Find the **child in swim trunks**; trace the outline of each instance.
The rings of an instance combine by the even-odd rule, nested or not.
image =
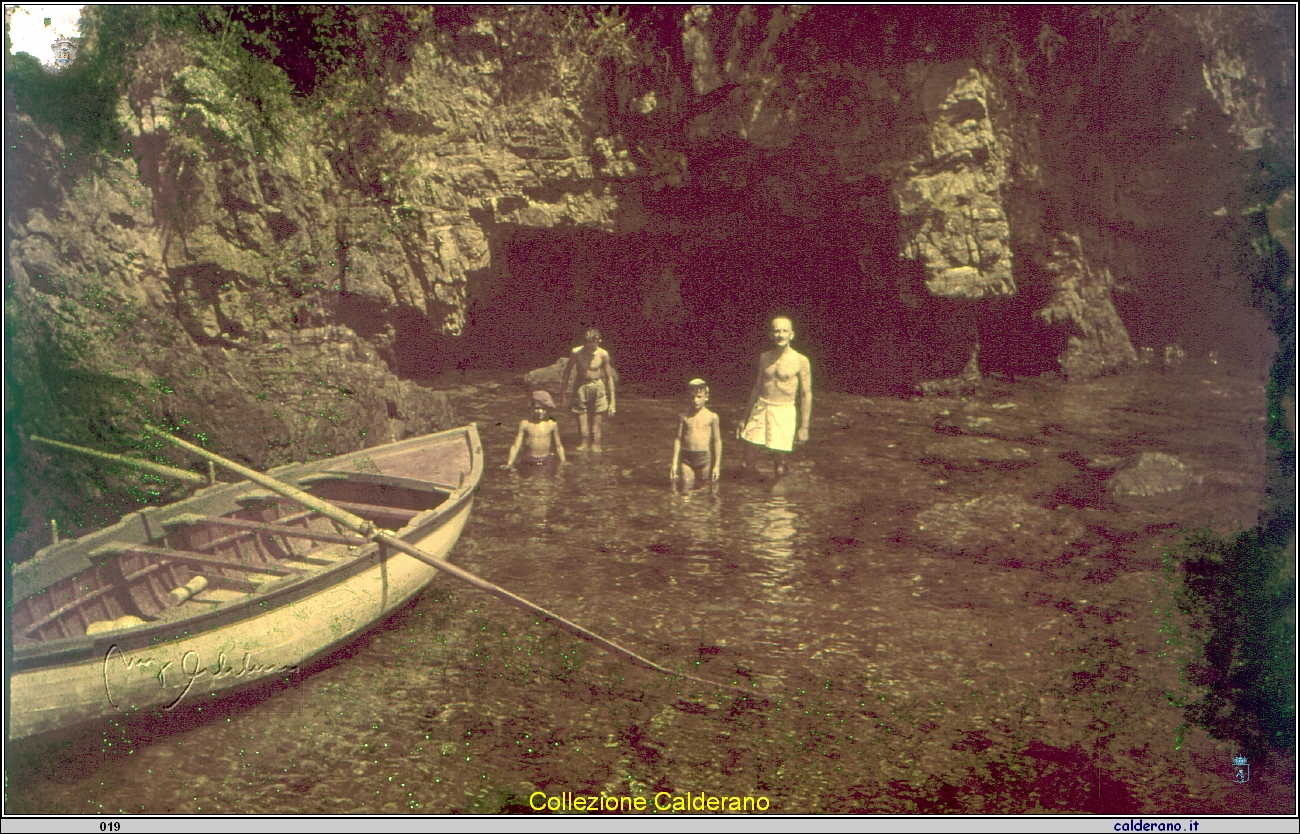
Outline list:
[[[718,415],[706,407],[709,397],[709,388],[702,379],[693,379],[688,384],[692,405],[691,413],[679,416],[677,436],[674,441],[671,473],[670,478],[675,484],[680,479],[683,490],[701,487],[708,481],[715,481],[719,479],[722,448],[721,442],[720,423]]]
[[[532,411],[529,419],[521,420],[516,437],[510,451],[508,460],[501,468],[508,469],[514,465],[518,456],[520,468],[541,467],[565,463],[565,453],[556,421],[550,417],[548,411],[554,409],[555,405],[549,393],[545,391],[535,391],[532,396]],[[525,450],[523,456],[519,455],[521,449]]]
[[[601,346],[601,333],[595,328],[590,328],[585,332],[584,345],[573,348],[562,378],[561,395],[578,417],[581,439],[578,451],[602,452],[601,439],[602,414],[614,415],[616,410],[615,395],[610,354]],[[569,381],[573,373],[575,389],[570,396]]]
[[[795,336],[792,320],[784,315],[772,318],[769,336],[774,348],[761,354],[757,375],[746,412],[747,418],[738,426],[737,437],[747,442],[743,466],[746,471],[756,468],[758,449],[766,447],[773,455],[775,472],[779,477],[787,472],[786,457],[796,443],[807,443],[812,401],[810,364],[807,358],[793,349],[791,343]]]

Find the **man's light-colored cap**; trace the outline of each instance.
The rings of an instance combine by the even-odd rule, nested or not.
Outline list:
[[[533,391],[532,398],[533,402],[546,408],[552,410],[556,408],[555,404],[550,394],[544,390]]]
[[[696,387],[698,386],[707,387],[707,383],[702,379],[696,378],[687,383],[689,387]]]

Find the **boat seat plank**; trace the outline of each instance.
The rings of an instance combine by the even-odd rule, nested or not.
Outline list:
[[[331,504],[367,518],[406,521],[418,515],[417,511],[364,503],[339,501],[331,499]],[[239,497],[238,502],[243,505],[256,504],[268,504],[279,498],[274,493],[258,490]]]
[[[183,516],[178,519],[173,519],[164,525],[170,532],[205,521],[236,521],[257,526],[257,531],[246,529],[209,541],[194,547],[199,551],[210,551],[237,542],[263,530],[268,522],[253,522],[235,519],[226,519],[221,516]],[[310,516],[314,513],[310,512],[297,513],[275,521],[294,522]],[[299,528],[287,528],[292,531]]]
[[[420,492],[440,494],[445,496],[455,491],[459,487],[428,480],[390,475],[355,472],[341,472],[332,470],[299,479],[299,483],[304,489],[309,485],[324,482],[337,482],[346,481],[384,486]]]
[[[356,514],[365,518],[378,519],[389,519],[397,521],[408,521],[418,515],[419,511],[361,503],[332,500],[329,502],[335,506]]]
[[[252,563],[216,555],[184,550],[169,549],[151,546],[114,542],[95,550],[95,556],[133,554],[217,568],[226,568],[254,573],[262,573],[283,576],[300,571],[296,568],[290,567],[275,563]]]
[[[204,521],[227,520],[226,516],[220,515],[203,515],[195,513],[183,513],[163,521],[161,526],[169,533],[174,532]],[[313,510],[305,510],[279,517],[268,523],[272,523],[286,526],[310,517],[315,514]],[[250,521],[246,519],[228,519],[234,521],[241,521],[261,525],[262,521]]]
[[[222,517],[206,517],[200,522],[239,530],[246,534],[265,533],[282,536],[306,539],[326,543],[360,546],[370,543],[367,539],[358,536],[314,531],[302,528],[285,526],[277,523],[256,522]],[[209,543],[205,548],[213,543]]]

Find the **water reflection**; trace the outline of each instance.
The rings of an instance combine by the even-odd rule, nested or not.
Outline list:
[[[752,504],[745,518],[747,526],[751,532],[751,541],[755,544],[754,554],[782,573],[787,574],[793,569],[794,545],[798,515],[793,504],[783,495],[774,494],[765,502]]]
[[[674,486],[670,486],[670,498],[667,509],[672,513],[676,521],[675,527],[685,532],[695,548],[705,548],[716,545],[720,537],[722,521],[722,500],[719,483],[714,482],[689,492],[681,492]]]
[[[564,481],[561,477],[562,466],[544,465],[515,467],[504,473],[506,489],[514,493],[515,499],[514,512],[507,514],[508,521],[535,533],[549,528],[555,506],[563,500]]]

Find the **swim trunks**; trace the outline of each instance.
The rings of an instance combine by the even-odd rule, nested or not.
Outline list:
[[[554,463],[557,458],[553,453],[539,458],[526,454],[519,456],[518,463],[519,466],[543,466]]]
[[[594,403],[596,413],[600,414],[608,412],[608,402],[605,387],[603,380],[589,380],[578,389],[577,404],[572,408],[574,414],[582,414],[587,413],[589,404]]]
[[[681,450],[680,457],[680,462],[693,470],[697,481],[706,481],[710,479],[711,457],[710,449],[703,450]]]
[[[797,415],[795,403],[774,404],[760,398],[756,402],[741,435],[745,441],[774,450],[787,452],[792,451],[797,427]]]

